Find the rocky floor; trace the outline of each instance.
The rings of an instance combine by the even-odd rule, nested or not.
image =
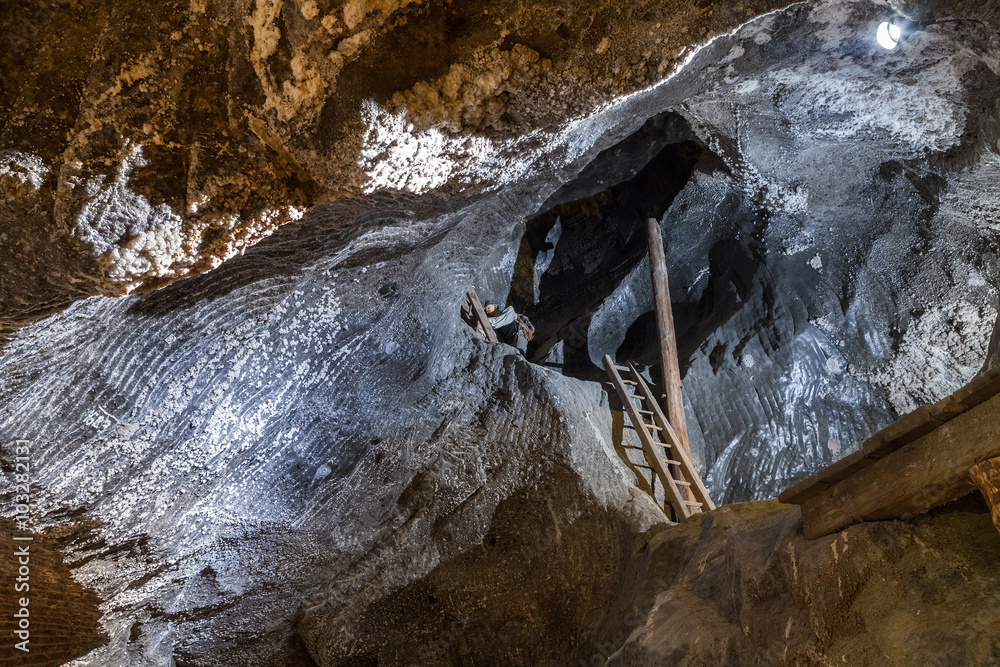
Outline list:
[[[613,651],[607,665],[919,665],[994,665],[1000,661],[1000,639],[993,630],[1000,622],[1000,538],[981,499],[971,497],[962,503],[907,523],[897,521],[860,524],[821,539],[805,540],[798,509],[771,501],[731,505],[655,535],[633,562],[605,628],[606,648]]]

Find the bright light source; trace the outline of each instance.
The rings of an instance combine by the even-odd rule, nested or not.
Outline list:
[[[898,44],[902,33],[899,26],[887,21],[880,24],[877,31],[877,41],[883,48],[891,50],[895,48]]]
[[[923,23],[908,19],[903,16],[896,16],[880,24],[877,31],[877,41],[884,48],[889,50],[893,49],[901,43],[905,41],[915,32],[924,28],[932,23]]]

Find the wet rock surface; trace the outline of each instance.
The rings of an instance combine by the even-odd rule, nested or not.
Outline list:
[[[914,404],[944,396],[981,366],[995,315],[997,209],[988,195],[999,163],[994,115],[999,46],[994,32],[957,23],[927,28],[891,54],[866,37],[891,9],[867,1],[802,4],[758,19],[694,52],[694,47],[768,9],[658,5],[649,19],[624,5],[605,28],[573,33],[594,12],[499,6],[432,31],[438,7],[352,3],[337,8],[261,1],[252,6],[193,5],[129,51],[77,73],[69,98],[87,102],[53,131],[36,99],[6,101],[2,244],[11,249],[0,284],[8,340],[0,352],[0,426],[4,472],[11,473],[10,439],[33,442],[35,527],[78,535],[59,544],[73,579],[96,594],[106,641],[79,662],[87,665],[562,664],[633,655],[636,660],[779,659],[778,644],[802,663],[843,652],[863,661],[883,653],[905,665],[911,650],[876,637],[875,621],[843,623],[838,599],[831,546],[802,544],[788,511],[754,504],[670,529],[619,456],[624,435],[614,400],[601,385],[600,355],[654,364],[655,341],[642,226],[649,215],[662,220],[678,327],[692,445],[717,502],[766,498],[845,453]],[[721,596],[737,568],[787,588],[787,546],[817,571],[807,590],[824,604],[808,622],[759,613],[750,633]],[[904,586],[962,526],[990,545],[976,514],[960,513],[911,530],[894,524],[857,527],[857,541]],[[528,361],[508,347],[483,343],[459,318],[459,303],[471,283],[485,299],[515,302],[538,326]],[[20,59],[43,40],[60,41],[63,11],[89,11],[99,55],[137,28],[129,17],[101,24],[85,1],[23,19],[31,4],[4,6]],[[712,648],[656,641],[666,623],[648,603],[662,592],[706,611],[687,622],[724,616]],[[49,89],[44,58],[29,72],[4,71],[4,90]],[[701,583],[713,607],[676,592],[696,579],[689,551],[716,565]],[[221,88],[156,85],[175,67],[210,74]],[[460,35],[447,59],[413,66],[439,34]],[[642,587],[640,568],[673,567],[685,577]],[[990,567],[963,550],[972,584],[993,581]],[[848,575],[874,597],[877,582],[853,560]],[[970,660],[989,655],[989,643],[955,639]],[[372,82],[382,52],[394,76]],[[809,616],[801,598],[775,605]],[[736,542],[713,532],[724,525],[745,536]],[[4,476],[4,513],[15,493]],[[650,636],[631,633],[648,619]],[[660,529],[636,561],[634,551]],[[92,295],[150,291],[118,298]]]

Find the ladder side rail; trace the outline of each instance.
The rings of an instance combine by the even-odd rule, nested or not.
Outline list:
[[[691,485],[690,487],[696,499],[703,504],[703,509],[712,510],[716,508],[700,476],[695,470],[688,455],[654,397],[650,389],[635,367],[629,362],[629,369],[638,383],[639,391],[643,394],[653,413],[653,421],[662,428],[661,433],[671,448],[671,452],[681,464],[680,468]]]
[[[648,429],[641,426],[644,422],[629,398],[630,394],[621,380],[609,355],[605,355],[603,359],[604,364],[632,422],[643,446],[643,451],[655,474],[659,476],[665,492],[666,499],[675,509],[678,516],[685,518],[691,515],[690,506],[686,505],[680,492],[668,470],[664,458],[658,450],[660,443],[654,441]]]
[[[625,368],[609,363],[610,357],[606,354],[603,362],[622,403],[624,404],[629,403],[631,399],[634,395],[626,391],[623,394],[624,385],[618,371]],[[650,463],[645,447],[638,447],[643,453],[643,457],[646,461],[647,465],[636,464],[626,459],[624,462],[641,481],[645,483],[645,477],[639,472],[638,468],[641,467],[650,471],[649,493],[655,499],[655,491],[656,469]],[[627,423],[624,426],[635,430],[635,426]],[[631,422],[631,415],[629,419]]]

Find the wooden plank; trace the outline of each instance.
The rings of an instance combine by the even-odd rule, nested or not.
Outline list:
[[[969,472],[970,476],[991,508],[992,519],[996,528],[1000,532],[1000,458],[993,458],[982,462],[971,468]]]
[[[696,499],[711,510],[715,510],[715,505],[710,496],[700,477],[694,469],[687,451],[682,446],[677,446],[679,442],[678,437],[660,408],[659,404],[655,401],[651,391],[633,365],[629,363],[629,368],[635,378],[639,381],[638,386],[641,395],[646,398],[646,403],[652,408],[654,421],[662,429],[661,434],[664,438],[666,443],[671,446],[671,452],[674,458],[681,461],[681,470],[685,471],[688,478],[693,483],[691,487]]]
[[[879,459],[934,430],[1000,392],[1000,367],[979,375],[954,394],[932,405],[924,406],[905,416],[865,441],[862,447],[863,456],[855,453],[846,457],[787,489],[778,496],[779,501],[789,503],[799,503],[819,493],[833,484],[852,475],[872,461]]]
[[[817,473],[811,476],[787,489],[779,495],[778,500],[781,502],[791,504],[802,504],[805,500],[814,496],[833,485],[833,483],[825,481]]]
[[[929,406],[924,405],[902,417],[877,433],[863,443],[862,447],[865,457],[873,459],[881,458],[898,449],[904,445],[926,435],[943,424],[942,420],[932,415]]]
[[[643,429],[635,429],[643,446],[643,451],[649,464],[661,478],[667,501],[671,503],[680,518],[687,518],[691,514],[683,504],[683,499],[668,470],[662,454],[658,451],[659,447],[647,430]],[[624,400],[628,393],[609,355],[603,356],[603,362],[633,424],[641,423],[640,415],[630,401]],[[645,385],[641,382],[640,387]]]
[[[486,335],[488,341],[494,343],[498,343],[498,339],[475,291],[473,286],[469,286],[467,293],[468,299],[472,306],[473,311],[476,316]]]
[[[977,376],[968,384],[954,393],[952,399],[967,408],[975,407],[1000,392],[1000,366],[996,366]]]
[[[822,479],[827,482],[834,483],[839,481],[848,477],[858,470],[870,464],[872,460],[865,457],[863,450],[856,450],[827,467],[822,472]]]
[[[969,474],[970,468],[983,461],[1000,455],[1000,397],[993,397],[942,425],[937,429],[858,470],[848,477],[802,501],[802,513],[805,533],[808,538],[820,537],[860,521],[881,520],[911,517],[966,495],[976,488]]]
[[[679,367],[677,344],[672,312],[667,271],[662,239],[659,223],[656,219],[650,217],[647,221],[649,263],[653,287],[657,326],[659,337],[660,356],[667,415],[685,452],[690,456],[690,449],[686,424]]]
[[[952,419],[968,410],[969,408],[954,400],[953,396],[949,396],[934,404],[929,407],[931,416],[943,423]]]

